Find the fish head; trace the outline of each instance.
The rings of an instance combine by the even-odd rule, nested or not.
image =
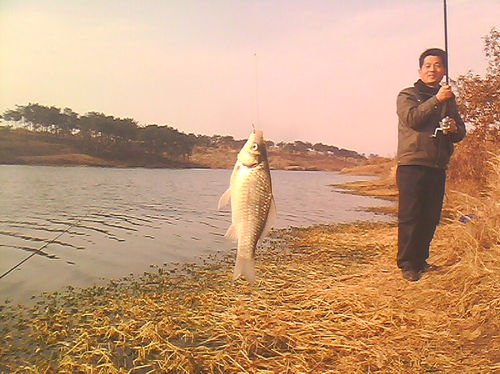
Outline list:
[[[263,131],[254,129],[250,135],[247,141],[244,145],[240,151],[238,155],[238,161],[247,167],[253,167],[263,162],[267,162],[267,152],[265,142],[263,136]]]

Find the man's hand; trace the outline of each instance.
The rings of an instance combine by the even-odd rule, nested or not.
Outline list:
[[[439,102],[443,102],[452,98],[454,95],[453,93],[450,85],[444,85],[442,86],[441,86],[437,94],[436,93],[436,97]]]
[[[451,133],[455,133],[459,130],[458,129],[456,122],[453,118],[449,117],[447,117],[448,119],[449,128],[447,129],[443,129],[443,134],[445,135]]]

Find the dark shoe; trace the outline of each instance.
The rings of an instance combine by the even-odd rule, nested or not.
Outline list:
[[[403,268],[402,273],[403,278],[411,282],[414,282],[419,280],[420,278],[420,274],[418,271],[411,269],[404,269]]]
[[[425,262],[420,268],[420,273],[431,272],[439,270],[439,267],[435,265]]]

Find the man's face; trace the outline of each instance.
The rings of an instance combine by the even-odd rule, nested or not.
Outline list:
[[[424,59],[422,67],[419,70],[419,74],[420,78],[425,84],[430,86],[434,86],[438,85],[441,81],[445,73],[445,69],[443,65],[440,57],[436,56],[428,56]]]

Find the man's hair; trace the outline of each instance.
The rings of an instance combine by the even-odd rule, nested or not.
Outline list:
[[[446,52],[444,50],[437,48],[431,48],[426,50],[420,55],[419,60],[419,67],[422,68],[424,61],[424,59],[428,56],[436,56],[440,58],[443,65],[446,70],[447,66]]]

